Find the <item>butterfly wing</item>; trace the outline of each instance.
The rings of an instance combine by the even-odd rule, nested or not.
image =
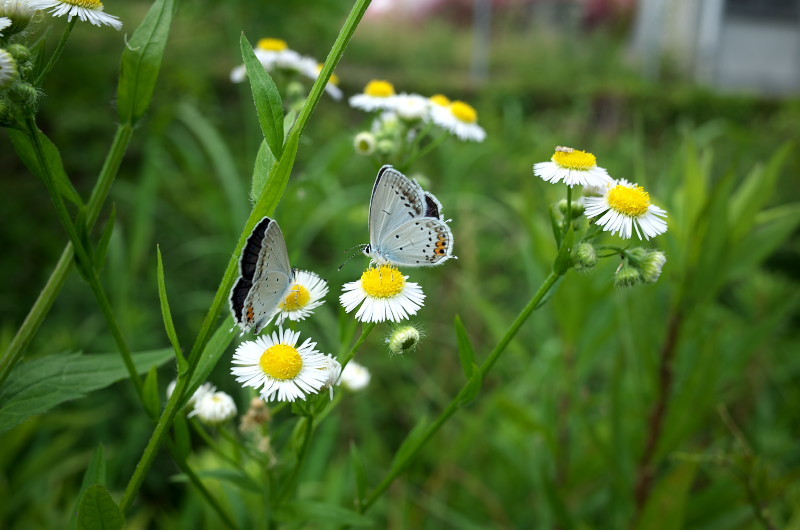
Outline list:
[[[282,232],[277,222],[265,216],[256,226],[245,244],[240,261],[240,277],[232,289],[230,299],[232,312],[237,323],[245,332],[251,329],[257,334],[271,319],[280,303],[291,287],[294,275],[289,262],[288,253]]]
[[[427,207],[424,193],[417,183],[409,179],[390,165],[384,165],[378,173],[374,186],[370,203],[369,221],[370,243],[372,249],[383,240],[384,236],[408,220],[424,216]]]
[[[379,242],[380,255],[387,261],[402,267],[434,266],[452,258],[453,236],[448,224],[439,218],[425,217],[406,221],[385,236],[383,240]]]
[[[431,193],[423,190],[425,205],[425,210],[424,217],[430,217],[439,219],[445,221],[442,213],[442,205],[440,201]]]

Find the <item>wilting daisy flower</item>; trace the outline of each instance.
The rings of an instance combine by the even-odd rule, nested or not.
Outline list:
[[[122,23],[118,17],[105,13],[103,3],[99,0],[28,0],[29,7],[34,10],[46,9],[50,9],[49,13],[55,16],[62,16],[66,15],[69,22],[74,17],[97,26],[107,25],[112,27],[117,30],[121,29]]]
[[[287,319],[295,321],[301,321],[310,315],[314,309],[324,303],[324,298],[328,291],[327,282],[314,273],[307,271],[296,271],[295,281],[286,297],[279,303],[276,324],[280,325]]]
[[[237,408],[234,401],[231,396],[223,392],[219,391],[218,392],[206,393],[202,395],[195,401],[194,408],[188,415],[188,417],[197,416],[203,421],[207,423],[215,424],[223,422],[233,418],[237,412]]]
[[[434,102],[431,111],[432,121],[438,126],[443,128],[460,139],[470,141],[481,142],[485,140],[486,136],[485,130],[477,124],[478,118],[477,112],[473,107],[466,103],[461,101],[455,101],[446,106]],[[433,96],[440,97],[440,102],[444,96]]]
[[[351,106],[368,112],[383,109],[392,109],[392,100],[396,93],[392,84],[386,81],[380,80],[371,80],[365,87],[363,93],[350,97],[349,102]]]
[[[258,389],[265,401],[294,401],[298,399],[305,399],[306,395],[319,392],[330,378],[327,369],[328,358],[314,349],[317,344],[307,339],[298,347],[299,332],[280,328],[277,332],[259,337],[255,340],[242,342],[234,352],[232,372],[238,383]]]
[[[605,230],[617,234],[626,239],[630,239],[634,228],[639,239],[649,239],[667,231],[667,222],[662,218],[667,216],[666,211],[650,202],[650,197],[643,187],[628,182],[623,179],[611,183],[606,189],[605,195],[598,197],[584,197],[586,209],[585,214],[589,219],[604,214],[595,222]]]
[[[5,17],[0,17],[0,36],[2,36],[5,29],[11,26],[13,21],[9,18]]]
[[[366,270],[358,281],[346,283],[343,287],[343,293],[340,297],[340,302],[348,313],[361,306],[354,317],[363,322],[382,322],[388,320],[398,322],[415,314],[423,306],[425,296],[420,286],[416,283],[406,281],[408,277],[403,275],[398,269],[390,265],[382,265],[378,267],[371,267]]]
[[[357,134],[354,138],[353,146],[357,154],[364,156],[369,156],[375,151],[376,143],[376,138],[371,132],[364,131]]]
[[[0,90],[8,88],[15,82],[18,77],[18,72],[16,63],[12,55],[8,52],[6,50],[0,49]]]
[[[331,355],[329,354],[324,357],[326,357],[325,366],[323,369],[327,375],[327,379],[323,387],[324,388],[330,388],[330,398],[333,399],[333,387],[339,384],[339,382],[342,371],[341,364]]]
[[[371,375],[367,368],[354,361],[350,361],[343,369],[341,375],[341,384],[349,390],[355,392],[364,389],[369,383],[371,379]]]
[[[533,169],[534,174],[548,182],[557,183],[563,180],[565,184],[571,187],[578,185],[589,187],[595,193],[599,187],[603,187],[612,180],[605,169],[596,165],[596,157],[591,153],[567,147],[558,146],[550,162],[543,162],[534,164]]]
[[[402,93],[392,98],[391,108],[400,118],[409,121],[429,120],[430,104],[428,99],[418,94]]]

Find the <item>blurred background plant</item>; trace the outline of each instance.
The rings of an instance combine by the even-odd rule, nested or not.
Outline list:
[[[369,79],[389,79],[399,91],[446,95],[473,103],[488,134],[483,144],[448,142],[410,168],[425,177],[453,220],[457,261],[414,278],[436,302],[420,311],[424,336],[416,351],[391,356],[382,336],[372,335],[358,356],[373,376],[368,388],[342,397],[341,414],[326,419],[312,445],[299,481],[301,498],[350,507],[356,492],[350,445],[356,445],[370,485],[381,481],[391,456],[420,417],[436,415],[462,385],[452,319],[459,313],[481,359],[547,273],[556,254],[545,212],[559,193],[532,175],[531,164],[548,158],[557,144],[591,149],[613,176],[640,182],[669,213],[670,231],[657,240],[668,259],[659,283],[625,290],[612,288],[615,263],[604,260],[592,276],[571,271],[548,304],[528,322],[473,404],[445,426],[369,514],[378,525],[396,528],[800,528],[798,424],[798,224],[800,108],[794,94],[741,93],[695,83],[669,55],[656,70],[638,67],[629,54],[646,2],[620,2],[605,10],[591,9],[597,2],[492,2],[488,21],[468,2],[438,2],[408,13],[382,13],[376,1],[336,71],[346,97],[360,92]],[[138,129],[110,197],[118,212],[103,278],[122,329],[137,352],[167,345],[158,306],[155,244],[162,249],[177,332],[188,337],[198,328],[249,209],[249,181],[261,136],[248,85],[230,83],[230,70],[240,63],[239,36],[282,38],[301,53],[323,58],[350,6],[329,1],[193,1],[180,5],[151,109]],[[70,513],[96,444],[105,444],[108,485],[120,487],[129,477],[152,428],[129,384],[121,383],[76,400],[0,434],[0,525],[4,528],[58,528]],[[293,264],[320,272],[336,288],[353,274],[337,270],[340,253],[366,237],[368,194],[377,165],[353,153],[353,138],[364,115],[326,98],[305,133],[291,180],[276,215],[287,238]],[[38,124],[61,149],[64,164],[82,196],[87,196],[114,131],[114,94],[122,33],[79,27],[43,87]],[[44,186],[21,165],[3,131],[0,152],[3,242],[0,345],[6,348],[66,242]],[[114,351],[116,347],[81,277],[74,273],[26,353],[26,360],[65,351]],[[129,526],[219,528],[219,520],[164,452],[147,477]],[[227,464],[198,439],[193,465],[239,526],[249,526],[261,500],[220,470]],[[331,295],[309,327],[321,343],[338,344],[339,309]],[[251,396],[231,380],[227,354],[210,378],[246,412]],[[131,31],[150,5],[145,0],[106,5]],[[316,528],[340,526],[310,512]],[[162,387],[174,376],[174,366],[160,368]],[[58,19],[47,39],[54,42],[66,21]]]

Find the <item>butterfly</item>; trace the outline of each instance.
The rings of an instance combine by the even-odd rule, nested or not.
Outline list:
[[[240,260],[240,275],[230,293],[230,307],[237,324],[244,332],[252,330],[256,335],[270,322],[282,300],[288,295],[295,280],[296,270],[291,268],[284,236],[277,222],[269,217],[264,217],[255,227],[245,243]]]
[[[408,178],[390,165],[385,165],[379,170],[373,189],[370,203],[369,218],[370,243],[363,248],[363,253],[377,263],[409,267],[438,265],[452,258],[453,235],[442,213],[442,203],[432,194],[423,190],[417,182]]]

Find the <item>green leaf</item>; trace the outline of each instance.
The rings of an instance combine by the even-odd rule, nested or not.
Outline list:
[[[184,400],[184,405],[197,389],[201,385],[206,381],[221,356],[226,350],[238,331],[233,322],[232,317],[228,316],[219,327],[207,344],[202,354],[191,381],[187,389]]]
[[[269,148],[276,159],[280,158],[283,150],[284,130],[284,118],[282,101],[277,87],[272,79],[256,56],[253,47],[242,32],[240,39],[241,53],[245,64],[261,128]]]
[[[355,475],[356,489],[356,498],[357,504],[359,507],[366,497],[368,485],[364,463],[360,452],[355,442],[351,442],[351,459],[353,470]]]
[[[191,451],[191,437],[187,421],[185,415],[181,414],[177,414],[174,419],[173,424],[175,442],[175,446],[177,453],[176,457],[184,461],[185,461]]]
[[[266,141],[262,140],[261,144],[258,151],[253,171],[251,189],[251,200],[256,201],[263,191],[269,176],[276,163],[276,159],[267,145]]]
[[[77,525],[78,529],[83,530],[113,530],[122,529],[125,523],[124,515],[107,490],[104,485],[94,485],[87,489],[83,496],[79,507]]]
[[[94,266],[97,271],[101,270],[105,262],[112,234],[114,229],[116,218],[116,209],[113,205],[109,219],[106,224],[99,240],[94,250]]]
[[[405,468],[408,462],[413,456],[418,449],[430,435],[429,430],[430,423],[427,416],[423,416],[409,433],[396,452],[391,465],[392,472],[397,472]]]
[[[158,385],[158,376],[157,367],[153,366],[149,371],[144,383],[143,394],[144,407],[152,418],[157,418],[161,411],[161,403]]]
[[[292,134],[288,137],[283,154],[271,172],[266,185],[254,208],[256,214],[252,229],[257,221],[261,219],[264,215],[273,215],[287,185],[296,158],[299,145],[299,135]]]
[[[80,501],[88,488],[94,485],[106,485],[106,464],[104,454],[104,448],[102,444],[99,444],[94,452],[91,460],[84,475],[81,487],[78,494],[75,509],[70,524],[70,528],[77,529],[77,519],[80,506]]]
[[[118,353],[97,354],[63,353],[48,356],[19,364],[14,368],[6,383],[0,390],[0,432],[7,430],[19,424],[32,415],[42,413],[66,401],[82,397],[92,391],[106,387],[129,376],[121,357]],[[144,373],[154,366],[158,366],[172,358],[172,348],[141,352],[132,356],[138,373]]]
[[[459,405],[463,406],[468,404],[474,400],[480,392],[482,385],[482,374],[480,368],[477,364],[473,363],[471,369],[471,374],[467,383],[459,393]]]
[[[796,203],[789,203],[759,212],[755,217],[753,230],[737,242],[734,253],[730,256],[730,277],[747,276],[766,258],[787,242],[800,224],[800,206]]]
[[[123,123],[134,124],[142,117],[151,103],[172,21],[173,15],[177,5],[175,0],[156,0],[139,26],[128,41],[122,55],[120,69],[120,76],[117,95],[119,116]]]
[[[689,494],[697,469],[697,462],[682,462],[655,487],[644,509],[641,517],[636,527],[651,530],[678,530],[684,527],[684,515]]]
[[[39,131],[40,140],[45,157],[49,163],[55,185],[60,195],[80,208],[84,206],[83,201],[66,174],[58,148],[52,143],[46,135]],[[28,135],[19,130],[9,128],[7,131],[16,152],[27,168],[39,178],[43,178],[43,170],[39,164],[33,144]]]
[[[158,289],[162,316],[167,334],[177,357],[180,371],[183,372],[186,367],[186,361],[183,355],[171,314],[166,289],[162,256],[159,245],[157,248],[157,273]]]
[[[303,521],[307,523],[313,521],[323,523],[327,526],[343,526],[374,527],[374,522],[366,516],[337,505],[310,501],[299,501],[288,503],[280,509],[277,515],[278,521],[291,522]]]
[[[473,366],[476,362],[476,358],[474,348],[461,319],[459,315],[456,315],[455,320],[455,326],[458,342],[458,350],[462,368],[467,379],[471,379],[472,375]]]

